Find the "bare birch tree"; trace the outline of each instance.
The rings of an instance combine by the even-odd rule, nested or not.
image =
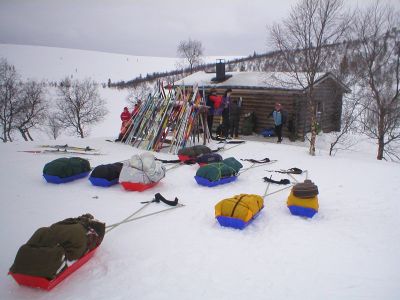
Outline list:
[[[70,130],[83,139],[88,133],[90,126],[103,120],[105,116],[108,112],[105,106],[105,101],[100,96],[98,90],[98,85],[90,79],[86,79],[82,81],[76,80],[72,81],[67,78],[62,81],[58,87],[59,98],[57,103],[58,113],[58,120],[63,127]]]
[[[44,123],[46,118],[47,102],[45,97],[46,93],[44,88],[43,83],[31,80],[23,84],[18,97],[18,106],[13,126],[18,130],[25,141],[34,140],[30,134],[30,129]]]
[[[16,71],[14,66],[9,64],[5,59],[1,59],[0,62],[0,124],[2,132],[0,138],[3,142],[12,141],[11,132],[12,131],[15,117],[18,110],[18,96],[20,88],[20,80],[19,76]]]
[[[127,98],[128,103],[132,106],[136,104],[139,100],[143,101],[147,99],[149,95],[152,91],[152,87],[146,82],[144,82],[139,84],[134,87],[129,89],[129,92]]]
[[[201,58],[203,54],[203,47],[201,42],[197,40],[193,40],[190,38],[186,41],[181,41],[178,46],[177,51],[178,56],[184,59],[188,64],[190,69],[190,73],[194,72],[193,71],[193,68],[201,63]]]
[[[377,159],[382,160],[386,155],[393,158],[400,159],[399,154],[392,151],[395,144],[400,142],[400,95],[399,91],[400,87],[400,19],[399,12],[393,7],[377,1],[365,10],[359,11],[356,17],[354,25],[354,30],[356,38],[360,45],[359,50],[356,55],[357,71],[364,94],[364,100],[363,104],[365,108],[364,114],[362,116],[362,122],[366,135],[377,140],[378,146]]]
[[[311,134],[309,152],[311,155],[315,155],[315,147],[317,132],[317,106],[314,93],[314,88],[318,75],[317,73],[322,71],[323,67],[332,56],[328,51],[324,51],[324,47],[330,44],[341,42],[349,26],[349,17],[344,11],[343,0],[302,0],[292,8],[288,17],[280,24],[274,24],[270,30],[272,41],[276,48],[282,52],[282,56],[287,66],[292,77],[304,88],[306,95],[308,110],[308,116],[311,127]]]
[[[45,126],[45,131],[49,137],[55,140],[57,139],[60,134],[62,130],[62,127],[59,120],[58,121],[57,115],[51,113],[47,119],[47,122]]]

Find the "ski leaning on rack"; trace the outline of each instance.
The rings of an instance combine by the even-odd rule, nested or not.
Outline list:
[[[205,100],[200,93],[197,84],[190,90],[181,89],[168,84],[168,90],[164,90],[164,84],[159,81],[153,94],[150,94],[141,106],[137,114],[131,121],[131,125],[128,129],[126,135],[121,139],[126,143],[138,148],[146,150],[158,151],[163,148],[169,148],[169,152],[176,154],[178,150],[196,142],[195,137],[197,133],[199,141],[199,132],[204,133],[204,144],[207,137],[207,129],[204,114],[206,110]]]

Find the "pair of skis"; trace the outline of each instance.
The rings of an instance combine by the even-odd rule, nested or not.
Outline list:
[[[64,145],[40,145],[37,147],[44,148],[48,148],[50,149],[34,150],[22,150],[17,152],[20,152],[36,154],[53,154],[74,155],[101,155],[101,153],[97,152],[99,151],[88,146],[86,147],[82,147],[70,146],[66,144]]]

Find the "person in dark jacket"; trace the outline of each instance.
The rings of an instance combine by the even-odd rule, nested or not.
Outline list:
[[[222,134],[224,138],[228,138],[230,125],[229,116],[230,118],[229,108],[230,110],[231,96],[232,91],[233,90],[229,89],[227,90],[226,90],[222,99],[222,125]]]
[[[234,138],[232,137],[238,138],[239,128],[240,112],[241,108],[241,99],[232,99],[230,103],[229,110],[229,116],[230,128],[229,133],[232,138]]]
[[[282,128],[283,126],[286,122],[287,117],[285,116],[287,115],[285,111],[282,109],[282,105],[280,103],[276,103],[275,105],[275,109],[269,114],[269,117],[272,116],[274,121],[275,129],[275,134],[277,135],[278,139],[278,141],[276,142],[281,143],[282,141]]]

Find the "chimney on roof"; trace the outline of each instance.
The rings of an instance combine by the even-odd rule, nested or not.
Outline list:
[[[225,79],[225,60],[223,59],[217,59],[216,66],[216,80],[217,82],[224,81]]]

